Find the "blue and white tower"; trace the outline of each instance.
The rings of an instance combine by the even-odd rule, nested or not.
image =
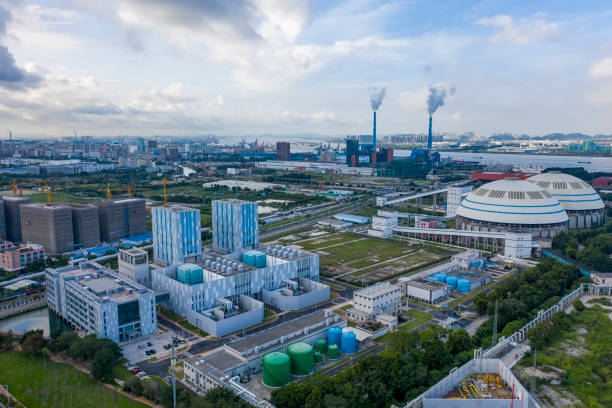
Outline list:
[[[224,249],[230,252],[235,252],[247,248],[255,248],[259,243],[258,216],[258,204],[254,202],[250,202],[234,199],[225,199],[212,201],[213,247],[217,248]]]
[[[152,220],[154,260],[158,265],[166,266],[199,260],[202,255],[201,228],[201,218],[199,210],[183,206],[160,206],[152,208]]]

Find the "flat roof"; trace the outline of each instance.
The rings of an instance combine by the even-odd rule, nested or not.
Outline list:
[[[407,281],[403,281],[404,284],[424,289],[431,290],[436,290],[448,285],[437,281],[421,278],[417,278],[412,280]]]
[[[226,345],[236,351],[242,353],[255,347],[271,342],[289,334],[295,333],[313,325],[324,322],[327,318],[323,309],[312,313],[260,332]],[[290,339],[292,343],[301,336]]]
[[[187,360],[187,363],[199,369],[202,365],[206,365],[223,372],[232,368],[240,364],[244,363],[244,360],[225,350],[223,349],[207,355],[199,357],[194,357]],[[204,369],[202,366],[202,371],[209,371]]]
[[[121,285],[110,279],[106,277],[96,279],[92,279],[88,281],[84,281],[83,285],[90,288],[93,292],[99,295],[105,292],[110,291],[114,291],[122,287]]]
[[[353,292],[365,297],[372,297],[376,296],[397,290],[401,290],[401,288],[388,282],[381,282]]]

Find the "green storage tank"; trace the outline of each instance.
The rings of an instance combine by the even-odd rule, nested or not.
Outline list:
[[[288,348],[288,352],[291,364],[291,373],[298,376],[303,376],[311,374],[314,368],[313,359],[313,347],[309,344],[301,342],[292,344]]]
[[[318,364],[323,363],[323,357],[320,351],[315,351],[314,356],[314,360],[315,364]]]
[[[328,358],[332,360],[334,360],[340,358],[340,350],[338,346],[339,345],[333,344],[328,347]]]
[[[285,385],[289,383],[291,378],[290,367],[290,359],[287,354],[280,352],[267,353],[263,358],[263,371],[262,369],[263,383],[265,386],[277,388]]]
[[[315,347],[316,351],[322,353],[322,354],[327,352],[327,341],[324,339],[318,339],[320,340],[316,340]]]
[[[192,285],[198,284],[203,282],[203,270],[199,265],[189,263],[178,266],[177,271],[177,281],[187,284]]]

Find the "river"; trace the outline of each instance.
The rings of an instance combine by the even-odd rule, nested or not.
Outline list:
[[[62,332],[70,329],[68,325],[56,315],[50,311],[48,307],[41,308],[32,310],[0,320],[0,331],[8,331],[10,330],[17,333],[23,333],[29,330],[42,329],[45,336],[49,336],[51,331],[59,328]]]
[[[486,153],[456,152],[447,151],[440,151],[441,158],[451,158],[452,160],[475,161],[481,164],[492,166],[497,165],[518,167],[519,168],[541,168],[543,169],[553,167],[583,167],[586,171],[593,172],[612,172],[612,157],[590,156],[579,156],[528,154]],[[393,156],[400,157],[406,157],[410,155],[411,150],[395,150]]]

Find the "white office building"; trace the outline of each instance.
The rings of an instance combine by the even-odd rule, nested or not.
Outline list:
[[[148,263],[148,252],[139,248],[131,248],[129,249],[120,249],[118,257],[118,273],[122,278],[131,280],[147,287],[151,287],[150,271],[150,267]]]
[[[213,247],[217,249],[221,249],[231,253],[247,248],[255,248],[259,242],[258,217],[258,204],[255,202],[250,202],[234,199],[225,199],[212,201]]]
[[[155,294],[150,290],[130,280],[126,280],[94,263],[83,262],[79,266],[75,266],[46,270],[46,280],[47,296],[49,308],[59,314],[77,330],[85,334],[94,334],[102,338],[108,338],[119,344],[155,333],[157,329]]]
[[[472,186],[462,186],[458,187],[449,187],[447,192],[447,196],[446,217],[452,217],[456,216],[456,212],[460,205],[463,198],[467,196],[472,190]]]
[[[395,315],[401,310],[401,300],[402,292],[400,287],[387,282],[381,282],[376,284],[354,292],[353,295],[353,307],[347,310],[347,318],[360,322],[363,322],[373,318],[380,314]]]
[[[155,263],[162,266],[166,266],[199,260],[202,255],[201,230],[200,210],[184,206],[159,206],[152,208],[152,224],[154,259]]]

